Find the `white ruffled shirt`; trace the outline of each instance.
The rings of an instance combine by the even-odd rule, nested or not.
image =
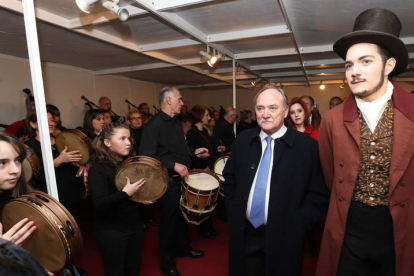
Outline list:
[[[357,96],[355,97],[358,108],[361,112],[364,119],[372,133],[374,133],[376,127],[382,115],[386,108],[388,102],[392,97],[394,87],[389,80],[386,93],[380,98],[371,102],[366,102],[361,99]]]

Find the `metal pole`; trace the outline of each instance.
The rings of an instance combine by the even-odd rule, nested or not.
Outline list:
[[[235,59],[231,60],[233,61],[233,107],[236,108],[236,61]],[[237,137],[237,120],[234,124],[234,132]]]
[[[47,185],[48,193],[55,198],[58,199],[58,194],[55,175],[51,145],[49,127],[46,109],[45,96],[42,75],[41,62],[40,57],[38,40],[36,24],[36,20],[33,0],[22,0],[25,27],[30,65],[31,75],[33,86],[36,107],[37,121],[39,130],[45,175]]]

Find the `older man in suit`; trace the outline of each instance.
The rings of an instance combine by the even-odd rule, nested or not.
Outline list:
[[[230,231],[229,254],[229,275],[252,275],[256,276],[267,275],[301,275],[301,265],[303,241],[306,229],[322,218],[327,209],[329,192],[324,183],[319,158],[317,142],[308,135],[295,130],[283,121],[288,113],[286,96],[281,89],[273,85],[267,85],[260,90],[255,99],[255,107],[257,120],[260,127],[251,128],[241,133],[233,143],[232,152],[224,170],[226,201]]]
[[[408,53],[404,44],[398,37],[401,30],[401,22],[393,12],[380,8],[365,10],[357,17],[353,31],[339,39],[334,45],[335,52],[346,60],[345,65],[346,77],[352,93],[344,103],[326,113],[322,122],[319,138],[321,159],[327,185],[333,190],[327,218],[317,272],[318,276],[344,275],[367,276],[414,276],[414,264],[413,260],[414,242],[414,97],[388,80],[390,76],[395,76],[405,71],[408,63]]]

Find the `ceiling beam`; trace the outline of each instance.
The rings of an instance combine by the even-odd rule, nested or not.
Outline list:
[[[157,0],[155,1],[153,0],[151,4],[154,9],[158,11],[165,11],[177,8],[185,7],[213,1],[218,1],[216,0],[172,0],[174,1],[168,0]]]
[[[279,63],[260,65],[255,65],[250,67],[250,69],[255,70],[268,70],[275,69],[292,68],[301,67],[301,64],[298,62],[291,62],[289,63]]]
[[[142,65],[123,67],[98,70],[93,73],[96,75],[98,75],[119,74],[120,73],[130,72],[148,70],[158,69],[172,67],[176,67],[177,65],[165,63],[151,63],[153,64],[148,64]]]
[[[139,48],[141,52],[151,51],[168,49],[173,48],[189,46],[198,45],[199,45],[203,44],[199,42],[192,39],[182,39],[180,40],[176,40],[161,42],[149,44],[143,44],[139,45]]]
[[[294,55],[298,52],[293,48],[289,48],[287,49],[283,49],[271,50],[263,51],[251,52],[235,54],[234,56],[236,60],[245,59],[257,58],[270,57],[281,56],[290,55]]]
[[[279,25],[277,26],[272,26],[260,28],[250,29],[238,31],[222,33],[214,34],[210,34],[206,37],[208,42],[219,42],[244,39],[259,37],[289,34],[289,28],[285,25]]]

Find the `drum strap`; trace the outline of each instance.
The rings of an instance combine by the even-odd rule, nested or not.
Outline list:
[[[88,164],[81,166],[79,164],[73,163],[75,165],[79,166],[79,169],[76,175],[76,177],[83,177],[83,181],[85,188],[85,195],[87,196],[91,193],[89,192],[88,177],[89,166]]]
[[[202,131],[198,130],[198,132],[200,135],[201,136],[206,140],[209,146],[209,149],[213,158],[215,159],[213,160],[217,160],[217,158],[215,157],[213,148],[209,140],[204,134]]]

